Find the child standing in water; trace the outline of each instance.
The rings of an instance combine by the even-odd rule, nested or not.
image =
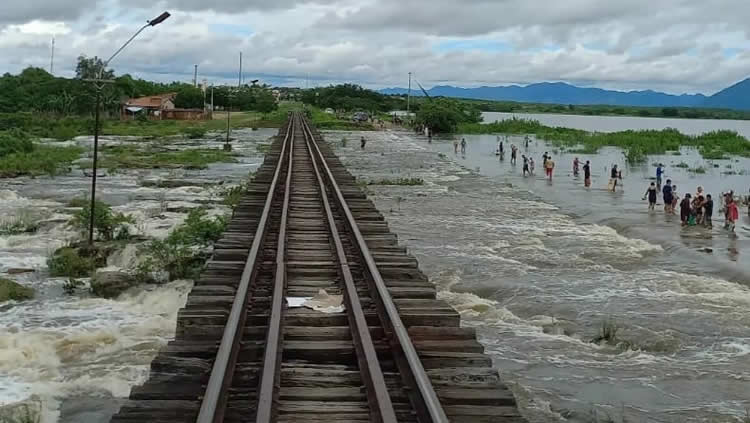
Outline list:
[[[677,187],[676,185],[672,185],[672,205],[671,210],[674,215],[679,201],[679,195],[677,191]]]
[[[529,161],[526,155],[522,155],[523,165],[523,176],[526,177],[529,173],[530,175]]]
[[[454,141],[454,153],[457,154],[458,154],[458,151],[459,143],[457,138],[455,138]]]
[[[462,154],[465,154],[466,152],[466,143],[467,145],[465,138],[462,138],[461,145],[461,150]]]
[[[704,204],[704,223],[707,227],[712,228],[712,224],[713,202],[712,197],[709,193],[706,197],[706,200]]]
[[[532,157],[530,157],[528,158],[529,162],[529,169],[530,175],[534,175],[535,165],[535,163]]]
[[[734,200],[733,195],[727,197],[727,221],[726,225],[727,229],[734,233],[735,227],[736,223],[739,218],[739,211],[736,203]]]
[[[549,181],[552,181],[553,171],[555,166],[555,162],[553,161],[551,157],[548,157],[546,161],[545,168],[547,177],[549,178]]]
[[[649,205],[649,211],[651,211],[655,210],[655,207],[657,199],[657,190],[656,183],[652,182],[645,193],[643,198],[645,201],[646,197],[648,197]]]

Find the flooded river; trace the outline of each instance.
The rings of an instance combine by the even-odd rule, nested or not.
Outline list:
[[[613,132],[631,130],[648,129],[659,130],[669,128],[674,128],[685,134],[694,135],[717,130],[732,130],[750,139],[750,121],[744,120],[690,119],[666,118],[652,118],[625,116],[596,116],[552,114],[515,113],[483,112],[484,123],[513,118],[528,119],[536,120],[545,125],[555,127],[559,126],[598,132]]]
[[[741,421],[750,405],[750,291],[746,255],[750,250],[746,229],[740,229],[736,238],[717,227],[712,231],[694,228],[681,230],[678,220],[658,212],[649,214],[641,198],[654,168],[650,166],[625,170],[625,192],[614,195],[604,190],[606,167],[622,162],[622,155],[613,150],[594,157],[594,188],[587,191],[570,173],[571,156],[556,157],[559,172],[552,184],[537,178],[522,178],[519,167],[499,162],[494,154],[495,136],[468,137],[467,155],[455,155],[450,140],[428,140],[401,132],[369,134],[366,152],[350,142],[342,148],[340,138],[359,139],[359,133],[332,133],[327,136],[352,172],[366,180],[406,177],[423,178],[424,186],[369,186],[370,194],[403,244],[419,259],[421,267],[440,290],[440,296],[462,312],[464,324],[477,327],[484,345],[517,395],[525,415],[535,422],[732,422]],[[720,174],[729,161],[701,176],[671,166],[674,161],[700,161],[687,150],[683,156],[652,158],[668,165],[667,175],[675,179],[679,192],[693,192],[699,183],[715,193],[731,187],[746,193],[747,177]],[[604,326],[616,329],[615,343],[592,343]],[[542,153],[553,148],[534,141],[529,152],[540,162]],[[734,168],[748,168],[747,161],[731,162]],[[747,211],[743,209],[742,226],[749,225]]]
[[[66,224],[71,215],[66,204],[73,198],[83,198],[88,194],[90,179],[75,169],[71,174],[55,177],[0,179],[0,217],[10,220],[32,213],[41,225],[36,233],[0,237],[0,277],[8,277],[36,290],[36,299],[20,303],[8,302],[0,304],[0,407],[24,401],[42,409],[42,423],[106,423],[135,384],[142,383],[147,376],[150,362],[158,350],[174,335],[177,311],[183,306],[192,283],[188,281],[176,281],[166,285],[135,290],[112,300],[91,297],[85,294],[67,295],[63,290],[64,278],[49,278],[45,262],[55,249],[77,236]],[[242,181],[263,162],[256,146],[278,132],[274,129],[234,131],[236,163],[216,163],[203,170],[165,169],[136,169],[107,173],[98,179],[98,198],[112,205],[115,210],[133,215],[137,220],[132,233],[161,238],[183,220],[190,209],[206,205],[214,215],[228,211],[220,202],[219,189]],[[223,139],[189,140],[173,139],[159,144],[169,149],[221,148]],[[136,251],[126,249],[124,253],[111,257],[108,265],[121,267]],[[104,138],[103,145],[145,141],[122,138]],[[81,138],[72,142],[90,147],[90,139]]]

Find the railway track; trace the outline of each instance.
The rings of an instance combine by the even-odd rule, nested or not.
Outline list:
[[[501,382],[471,329],[459,327],[459,315],[445,303],[435,299],[435,291],[391,233],[384,220],[321,138],[301,114],[293,113],[277,139],[194,288],[178,320],[177,337],[153,360],[149,382],[135,390],[112,422],[156,421],[163,422],[360,422],[500,422],[523,421],[516,408],[513,396]],[[322,290],[343,297],[344,311],[329,313],[286,306],[288,297],[312,297]]]

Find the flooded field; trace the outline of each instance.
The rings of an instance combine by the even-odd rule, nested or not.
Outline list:
[[[747,285],[747,236],[743,228],[735,239],[718,227],[711,231],[691,227],[683,231],[676,220],[661,213],[649,213],[641,198],[654,168],[625,169],[625,194],[606,193],[605,167],[622,162],[619,152],[605,152],[595,158],[594,188],[587,192],[568,172],[570,156],[556,157],[559,173],[551,185],[540,178],[522,178],[520,170],[494,157],[495,136],[470,138],[466,156],[454,155],[450,140],[436,140],[431,144],[406,132],[369,134],[365,152],[352,142],[343,147],[340,138],[359,139],[360,133],[329,133],[327,137],[353,173],[366,181],[420,177],[425,184],[412,186],[369,185],[370,194],[400,239],[419,260],[421,267],[440,288],[440,295],[463,313],[464,324],[476,327],[504,377],[517,394],[524,412],[532,422],[648,421],[653,422],[739,422],[750,406],[747,388],[750,376],[750,290]],[[667,175],[677,181],[679,192],[693,192],[699,183],[714,192],[729,188],[740,190],[745,179],[706,174],[704,179],[669,164],[677,160],[699,160],[687,151],[684,157],[658,158],[668,165]],[[538,160],[548,146],[535,142],[530,153]],[[743,209],[742,225],[748,226],[747,210]],[[743,160],[735,166],[748,166]]]
[[[5,221],[24,218],[31,212],[40,223],[35,233],[0,236],[0,277],[7,277],[36,290],[36,299],[21,303],[5,302],[0,307],[0,407],[24,401],[42,409],[42,422],[100,423],[108,421],[132,386],[145,381],[151,359],[174,334],[177,311],[184,305],[192,282],[178,280],[165,285],[133,290],[111,300],[98,298],[84,294],[68,295],[62,290],[67,278],[50,278],[47,271],[47,260],[54,250],[78,236],[67,224],[72,212],[67,203],[74,198],[83,198],[88,194],[90,179],[76,168],[70,174],[55,177],[0,179],[0,215]],[[114,210],[133,215],[136,221],[131,230],[135,235],[162,238],[173,228],[184,220],[189,210],[204,206],[213,214],[227,213],[228,209],[221,202],[220,190],[244,181],[262,162],[261,145],[278,132],[274,129],[252,131],[248,129],[235,131],[233,145],[234,163],[215,163],[202,170],[175,169],[124,169],[114,172],[102,171],[98,180],[97,198],[113,206]],[[202,148],[222,149],[223,139],[187,140],[177,138],[159,141],[161,148],[175,150]],[[123,267],[137,252],[133,247],[109,257],[108,266]],[[110,137],[103,139],[103,145],[127,145],[141,147],[155,141]],[[71,142],[90,145],[90,138],[80,138]]]

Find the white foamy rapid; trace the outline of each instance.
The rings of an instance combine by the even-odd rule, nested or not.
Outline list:
[[[370,134],[365,153],[354,146],[335,148],[354,174],[367,179],[410,176],[425,179],[425,186],[407,187],[369,186],[371,196],[401,240],[420,261],[420,266],[440,289],[439,297],[461,312],[464,324],[474,326],[506,381],[515,392],[525,415],[534,421],[565,421],[588,422],[608,415],[616,421],[735,421],[750,407],[750,398],[746,394],[750,377],[750,289],[709,272],[688,274],[678,267],[679,260],[654,242],[624,236],[609,226],[581,223],[552,204],[512,185],[516,180],[499,176],[492,179],[460,166],[461,157],[453,158],[452,147],[437,140],[431,145],[406,133]],[[591,342],[601,334],[603,327],[616,332],[611,342]]]
[[[90,181],[77,169],[69,174],[51,178],[0,179],[0,275],[36,290],[35,298],[29,301],[0,303],[0,415],[27,403],[33,410],[41,409],[41,423],[79,422],[106,423],[135,384],[142,383],[147,375],[150,361],[174,334],[177,312],[184,304],[192,282],[178,281],[162,286],[129,292],[114,300],[92,298],[82,290],[73,295],[64,294],[62,286],[68,278],[49,278],[46,261],[56,249],[81,236],[67,224],[78,209],[67,206],[71,199],[87,197]],[[98,180],[97,198],[113,206],[115,211],[132,215],[137,222],[130,227],[130,234],[140,237],[163,238],[196,207],[209,207],[208,215],[226,214],[228,210],[221,204],[223,188],[243,182],[262,161],[256,150],[256,142],[265,142],[277,130],[243,131],[235,131],[233,145],[238,163],[215,163],[203,170],[169,169],[135,169],[106,174]],[[186,140],[175,138],[158,141],[159,147],[177,150],[196,148],[222,148],[222,140]],[[107,264],[110,269],[129,268],[137,259],[137,245],[131,244],[109,256]],[[138,141],[135,146],[147,148],[150,142],[126,137],[108,137],[99,141],[108,146]],[[89,147],[91,139],[84,137],[70,142]],[[18,231],[28,227],[30,232]]]
[[[147,291],[125,294],[116,300],[63,298],[55,300],[26,302],[7,309],[0,316],[0,377],[4,382],[0,387],[0,406],[22,401],[34,395],[40,398],[48,413],[48,421],[53,421],[59,399],[67,396],[84,395],[123,397],[128,395],[131,386],[142,382],[148,373],[148,364],[153,356],[174,334],[174,325],[177,311],[184,305],[191,283],[178,281]]]

